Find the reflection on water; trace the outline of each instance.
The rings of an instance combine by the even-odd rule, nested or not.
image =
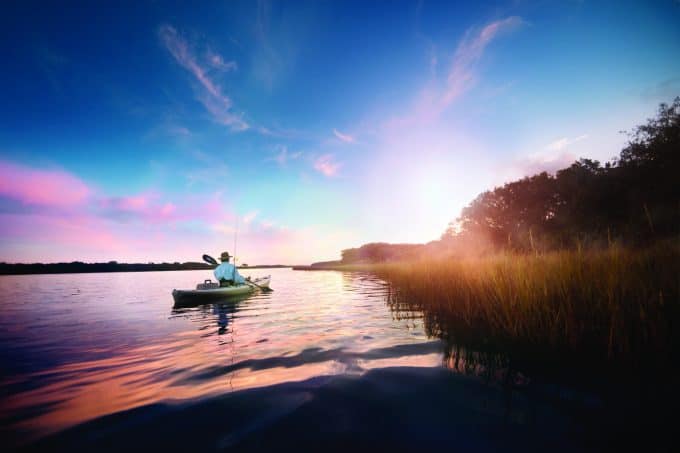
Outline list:
[[[172,309],[172,288],[190,288],[205,277],[202,271],[24,276],[0,277],[0,338],[2,342],[0,388],[0,433],[16,444],[100,416],[161,401],[190,399],[328,375],[360,375],[371,369],[392,366],[439,366],[443,360],[441,342],[429,339],[417,314],[408,317],[396,316],[386,307],[387,286],[376,278],[365,275],[330,272],[298,272],[284,269],[253,272],[253,276],[271,272],[274,292],[256,294],[251,297],[189,308]]]
[[[489,452],[511,444],[521,450],[529,438],[537,450],[571,449],[564,439],[578,443],[586,431],[602,436],[606,430],[624,446],[628,439],[617,433],[630,413],[639,413],[634,429],[647,423],[658,427],[666,415],[650,416],[649,406],[636,405],[634,393],[618,399],[625,403],[603,413],[603,399],[565,387],[562,382],[540,380],[511,354],[489,343],[472,328],[451,321],[446,313],[420,306],[417,300],[402,300],[382,281],[369,275],[333,272],[297,272],[281,268],[271,272],[274,291],[187,308],[173,308],[172,288],[191,288],[206,275],[201,271],[25,276],[0,277],[0,439],[4,445],[17,446],[76,425],[80,426],[35,448],[54,445],[56,449],[85,448],[81,443],[90,438],[89,450],[119,450],[129,433],[152,448],[212,449],[239,443],[246,448],[258,439],[270,439],[273,444],[256,444],[265,451],[305,441],[311,451],[340,440],[351,446],[357,439],[380,448],[391,445],[399,449],[429,445],[434,448],[462,441]],[[196,418],[190,437],[182,435],[182,422]],[[100,417],[126,411],[126,424]],[[401,427],[409,427],[408,440],[401,434]],[[125,432],[135,425],[137,434]],[[311,421],[319,430],[309,431]]]

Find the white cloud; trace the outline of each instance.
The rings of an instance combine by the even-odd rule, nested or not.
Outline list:
[[[448,105],[458,96],[469,89],[476,81],[475,69],[478,62],[481,58],[488,44],[497,36],[505,32],[513,30],[525,23],[519,16],[512,16],[507,18],[489,23],[475,34],[472,30],[468,30],[465,37],[460,43],[454,55],[453,62],[449,71],[447,79],[447,86],[442,101],[444,105]]]
[[[283,145],[278,145],[279,152],[272,157],[265,160],[271,160],[277,162],[280,166],[284,166],[291,160],[295,160],[302,156],[302,151],[293,152],[289,152],[287,146]]]
[[[563,137],[554,141],[547,145],[545,149],[551,151],[558,151],[562,150],[575,143],[588,138],[588,134],[585,134],[572,138]]]
[[[200,88],[197,94],[197,98],[210,113],[215,121],[229,127],[233,130],[246,130],[249,126],[242,118],[242,114],[234,114],[233,109],[233,104],[230,98],[222,92],[221,88],[208,74],[207,68],[199,62],[195,54],[190,47],[189,43],[181,36],[174,27],[167,25],[162,25],[159,32],[161,40],[176,62],[192,74],[198,83]],[[211,54],[208,64],[214,66],[216,64],[235,69],[235,63],[231,62],[225,63],[219,54]]]
[[[455,100],[468,91],[476,84],[478,77],[478,67],[488,45],[501,34],[509,32],[525,24],[524,20],[517,16],[512,16],[489,23],[480,29],[476,27],[468,29],[456,49],[446,76],[446,80],[442,82],[436,80],[436,73],[433,68],[440,64],[436,55],[429,55],[430,69],[433,78],[422,90],[407,115],[394,117],[387,121],[385,125],[390,131],[403,129],[414,124],[428,123],[436,120]]]
[[[554,173],[564,168],[568,167],[577,160],[578,156],[573,152],[568,149],[570,145],[582,141],[589,137],[587,133],[573,138],[563,137],[548,144],[543,151],[533,153],[519,158],[507,165],[503,171],[499,172],[500,179],[499,183],[503,183],[523,177],[537,174],[544,171],[550,173]]]
[[[206,54],[207,60],[210,65],[214,68],[218,70],[226,72],[238,70],[238,64],[234,61],[225,61],[223,57],[217,53],[212,51],[213,50],[208,50]]]

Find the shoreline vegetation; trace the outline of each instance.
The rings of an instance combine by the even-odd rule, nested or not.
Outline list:
[[[655,395],[655,403],[680,400],[676,383],[680,344],[680,187],[680,96],[671,105],[661,104],[656,117],[629,133],[629,142],[617,158],[603,165],[596,161],[582,159],[554,174],[540,173],[484,192],[467,206],[439,239],[426,244],[397,244],[373,243],[342,251],[342,259],[293,269],[372,272],[389,284],[388,306],[399,316],[422,312],[427,333],[449,344],[446,359],[453,364],[474,353],[488,364],[495,363],[537,376],[581,377],[590,384],[598,380],[603,386],[618,384],[623,388],[634,382],[641,399]]]
[[[614,367],[618,371],[643,365],[654,369],[677,363],[680,349],[680,335],[674,330],[680,323],[680,244],[676,241],[667,241],[648,248],[634,249],[616,246],[601,250],[561,250],[532,255],[502,252],[492,255],[451,260],[422,258],[408,262],[363,263],[317,267],[313,269],[373,273],[390,285],[388,304],[396,313],[423,312],[427,334],[473,350],[500,353],[521,361],[542,356],[542,364],[547,365],[546,358],[560,368],[588,364],[590,370]]]
[[[28,264],[18,263],[0,263],[0,275],[20,275],[43,274],[88,273],[131,272],[166,271],[191,270],[213,270],[214,266],[204,263],[199,262],[149,263],[120,263],[113,261],[102,263],[86,263],[77,261],[68,263],[32,263]],[[277,264],[271,265],[238,266],[238,269],[288,268],[292,266],[286,265]]]

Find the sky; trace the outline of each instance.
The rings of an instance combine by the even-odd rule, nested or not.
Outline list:
[[[0,262],[118,261],[123,262],[198,261],[203,253],[216,255],[227,249],[245,264],[300,264],[339,258],[340,250],[370,242],[423,242],[438,239],[465,206],[484,190],[539,171],[554,171],[583,156],[605,162],[617,155],[626,141],[624,132],[653,116],[659,104],[680,95],[680,3],[676,0],[640,1],[565,1],[425,2],[149,1],[123,2],[15,2],[0,9]]]

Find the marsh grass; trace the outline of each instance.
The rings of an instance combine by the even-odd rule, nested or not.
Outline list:
[[[659,370],[675,362],[678,354],[678,324],[680,320],[680,247],[675,241],[642,250],[634,250],[613,246],[604,250],[566,251],[526,255],[507,253],[484,257],[458,260],[423,260],[407,263],[390,263],[352,267],[353,270],[371,270],[391,284],[388,303],[395,313],[422,311],[427,334],[446,340],[454,348],[464,347],[469,350],[497,353],[516,361],[560,368],[583,366],[620,371],[641,368]],[[447,359],[455,358],[454,350]]]
[[[442,364],[460,373],[477,375],[490,384],[504,388],[510,415],[513,402],[525,397],[534,404],[549,404],[585,426],[588,439],[603,449],[621,450],[635,444],[647,451],[670,445],[680,398],[678,363],[680,316],[680,244],[675,240],[645,249],[632,249],[614,246],[604,249],[525,254],[503,253],[491,256],[452,260],[423,259],[413,262],[355,266],[344,269],[374,272],[389,284],[388,305],[396,317],[414,319],[421,315],[427,335],[443,339],[445,346]]]

